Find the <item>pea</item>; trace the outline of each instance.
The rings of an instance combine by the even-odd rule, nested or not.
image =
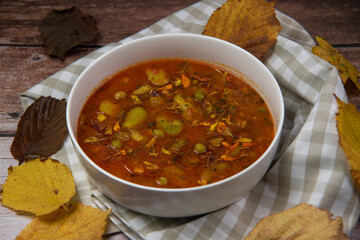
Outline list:
[[[194,94],[194,97],[196,101],[200,102],[205,98],[205,94],[203,90],[201,89],[197,90]]]
[[[205,153],[207,149],[206,150],[206,146],[201,143],[197,143],[196,145],[195,143],[194,150],[196,153]]]
[[[139,107],[132,108],[127,114],[126,113],[125,119],[122,125],[127,128],[132,128],[139,124],[147,117],[147,113],[145,109],[144,108],[139,106]]]
[[[154,129],[152,133],[153,135],[154,136],[159,138],[162,137],[160,138],[164,137],[164,131],[160,129]]]
[[[167,184],[167,178],[164,177],[160,177],[156,179],[156,181],[159,185],[163,185]]]
[[[125,99],[127,95],[126,92],[122,91],[117,91],[119,92],[116,92],[114,96],[115,98],[115,99],[119,100],[120,99]]]
[[[120,149],[122,146],[122,142],[121,141],[116,139],[117,140],[113,140],[111,143],[111,148],[116,149]]]

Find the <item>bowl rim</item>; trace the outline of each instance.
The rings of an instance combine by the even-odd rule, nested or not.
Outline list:
[[[261,162],[264,157],[265,157],[278,141],[281,135],[284,121],[285,109],[283,96],[278,83],[269,69],[256,57],[244,49],[230,42],[214,37],[190,33],[164,33],[162,34],[156,34],[135,39],[121,44],[104,53],[87,66],[77,78],[72,87],[68,96],[68,103],[66,107],[66,120],[69,134],[75,151],[78,151],[87,162],[98,171],[107,177],[111,178],[111,179],[126,185],[139,189],[154,192],[178,193],[185,192],[193,192],[215,187],[223,184],[232,180],[240,175],[244,174],[249,171]],[[274,82],[275,89],[280,96],[280,115],[278,121],[278,128],[276,129],[274,137],[271,143],[263,154],[247,168],[229,177],[210,184],[200,186],[181,188],[161,188],[148,186],[135,183],[125,180],[110,173],[100,167],[83,151],[78,142],[76,136],[76,127],[74,133],[71,124],[71,118],[74,114],[70,112],[70,104],[75,98],[74,94],[75,90],[80,83],[80,81],[92,67],[102,61],[110,55],[122,48],[145,41],[149,39],[167,38],[168,37],[175,37],[196,38],[213,41],[216,41],[222,44],[228,45],[241,52],[256,61],[270,77]],[[101,79],[98,84],[102,83],[103,79]],[[149,61],[152,59],[148,59],[143,62]],[[74,116],[78,121],[78,116]],[[92,93],[88,93],[88,97]],[[275,121],[274,116],[272,121]],[[129,66],[135,65],[133,63]],[[128,66],[124,68],[130,67]]]

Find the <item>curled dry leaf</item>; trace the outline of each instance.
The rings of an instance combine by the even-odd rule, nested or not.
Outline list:
[[[281,29],[280,23],[276,17],[274,7],[276,1],[268,2],[265,0],[229,0],[215,11],[211,16],[202,34],[225,40],[235,44],[245,49],[254,55],[259,58],[270,48],[277,42],[277,36]]]
[[[90,41],[94,39],[97,33],[96,20],[90,15],[83,14],[79,9],[72,7],[72,8],[61,10],[54,10],[48,13],[48,14],[42,22],[39,29],[41,33],[43,40],[43,44],[47,54],[53,56],[63,59],[65,53],[72,48],[77,45]]]
[[[346,104],[336,97],[338,108],[338,113],[336,114],[337,128],[339,136],[339,143],[343,149],[349,162],[351,168],[350,172],[359,187],[360,185],[360,113],[356,109],[355,105],[350,103]]]
[[[335,49],[326,41],[320,37],[316,37],[317,41],[318,41],[319,45],[312,48],[312,52],[319,57],[327,61],[331,64],[336,67],[340,76],[342,80],[343,84],[345,84],[348,79],[351,79],[360,91],[360,85],[358,81],[358,79],[360,76],[360,72],[342,55]]]
[[[21,162],[38,157],[45,158],[58,151],[61,147],[64,139],[67,133],[66,120],[66,99],[60,100],[50,97],[44,97],[42,96],[27,108],[20,120],[18,124],[16,133],[10,149],[11,152],[14,157]]]
[[[78,203],[65,208],[61,208],[50,214],[36,218],[27,226],[22,231],[16,239],[19,240],[52,239],[73,240],[83,239],[90,240],[100,240],[105,229],[106,219],[110,210],[104,212],[96,208]]]
[[[330,213],[326,210],[319,209],[308,204],[302,203],[290,209],[266,217],[260,221],[248,235],[244,240],[250,240],[255,239],[259,240],[278,239],[329,239],[336,239],[338,240],[347,238],[342,229],[343,229],[342,219],[339,216],[333,219]]]
[[[30,160],[23,164],[15,167],[10,167],[8,170],[8,177],[2,187],[2,204],[12,209],[30,212],[39,215],[47,214],[57,209],[62,205],[68,202],[75,193],[75,184],[74,179],[70,170],[67,166],[57,160],[51,159],[42,160],[38,158],[36,159]]]

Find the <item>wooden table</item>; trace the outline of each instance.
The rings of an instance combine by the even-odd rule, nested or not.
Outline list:
[[[1,0],[0,5],[0,87],[1,91],[0,110],[0,184],[3,184],[6,178],[8,165],[17,165],[9,151],[18,121],[23,112],[20,102],[19,94],[92,51],[110,42],[116,42],[145,28],[176,11],[177,11],[199,0],[134,0],[130,1],[122,0],[79,0],[75,5],[85,13],[89,14],[96,18],[99,32],[97,39],[87,44],[77,47],[69,52],[64,61],[49,57],[45,54],[38,28],[41,21],[51,9],[64,9],[72,6],[71,1],[49,0],[26,0],[22,1],[12,0]],[[313,37],[318,36],[325,38],[356,67],[360,70],[360,2],[356,0],[278,0],[276,5],[277,9],[298,21]],[[14,239],[26,225],[27,221],[20,220],[16,213],[0,205],[0,239]],[[360,93],[350,82],[346,87],[349,99],[360,109]],[[360,222],[350,235],[350,239],[360,239]],[[123,234],[118,234],[105,238],[118,239],[127,239]]]

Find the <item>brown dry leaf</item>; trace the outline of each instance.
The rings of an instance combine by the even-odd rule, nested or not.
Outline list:
[[[342,220],[339,216],[332,220],[331,214],[326,210],[319,209],[308,204],[302,203],[290,209],[266,217],[260,221],[248,235],[244,240],[249,240],[256,239],[260,240],[277,239],[296,239],[300,240],[305,239],[347,239],[346,235],[342,232],[343,227]]]
[[[345,84],[348,79],[351,79],[360,91],[360,85],[358,81],[359,76],[360,78],[360,73],[343,55],[339,54],[337,50],[332,47],[328,42],[323,39],[319,37],[316,37],[317,41],[319,45],[312,48],[312,52],[316,55],[325,60],[337,68],[339,74],[342,80],[343,84]]]
[[[336,97],[338,108],[338,112],[336,115],[337,124],[337,128],[339,136],[339,143],[342,147],[346,155],[350,165],[351,169],[351,174],[357,183],[360,187],[360,114],[357,110],[355,105],[350,103],[346,104]]]
[[[75,7],[70,7],[72,8],[61,10],[53,10],[47,14],[47,16],[43,19],[39,28],[42,37],[45,50],[48,55],[57,57],[64,60],[64,54],[69,50],[75,46],[92,40],[96,37],[97,31],[96,22],[95,18],[90,15],[82,13],[81,11]]]
[[[76,203],[68,208],[61,208],[50,214],[36,218],[27,226],[22,231],[16,239],[19,240],[52,239],[71,240],[97,240],[102,239],[102,235],[105,229],[106,219],[110,211],[110,210],[104,212],[99,209],[84,205],[80,203]]]
[[[212,14],[202,34],[225,40],[235,44],[245,49],[254,55],[259,58],[270,48],[277,42],[277,36],[281,29],[280,23],[276,17],[274,7],[276,1],[268,2],[265,0],[229,0],[225,3]]]
[[[30,212],[39,215],[44,215],[54,211],[64,204],[68,202],[75,193],[75,183],[70,169],[65,165],[57,160],[51,159],[42,160],[38,158],[15,167],[9,167],[7,180],[2,187],[2,204],[15,210],[20,210]]]
[[[46,158],[58,151],[61,147],[64,139],[67,133],[66,118],[66,99],[59,100],[50,96],[46,97],[42,96],[29,106],[21,117],[17,127],[16,134],[12,143],[10,150],[13,156],[22,163],[28,159],[38,158]]]

